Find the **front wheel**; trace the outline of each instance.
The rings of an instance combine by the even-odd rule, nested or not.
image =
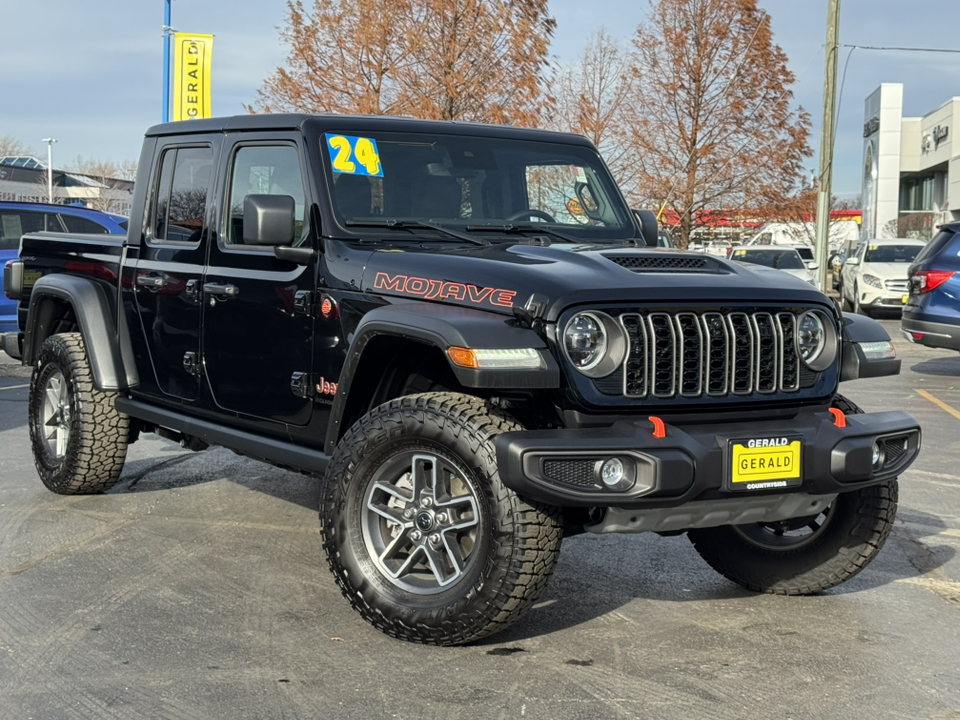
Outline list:
[[[840,494],[820,514],[770,523],[759,523],[692,530],[687,534],[697,551],[710,566],[729,579],[749,589],[761,592],[789,595],[814,594],[835,586],[856,575],[873,560],[884,544],[892,529],[896,514],[898,497],[898,481],[893,479],[880,484]],[[843,396],[837,394],[832,405],[847,414],[863,413],[861,408]]]
[[[331,570],[346,599],[371,624],[391,636],[407,641],[443,645],[465,644],[501,630],[520,618],[543,592],[556,562],[563,533],[557,509],[525,501],[501,483],[492,439],[501,432],[523,429],[483,400],[457,393],[429,393],[400,398],[371,411],[353,426],[338,445],[326,474],[320,510],[323,544]]]

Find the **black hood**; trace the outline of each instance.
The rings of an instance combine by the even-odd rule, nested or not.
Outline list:
[[[760,266],[744,265],[701,253],[617,245],[560,245],[542,246],[523,243],[499,243],[488,246],[468,247],[432,242],[428,245],[396,246],[358,253],[346,252],[354,261],[351,275],[362,268],[357,284],[366,293],[438,302],[509,313],[513,304],[523,305],[533,293],[545,297],[547,305],[546,320],[555,320],[563,309],[574,305],[605,302],[650,303],[674,302],[715,304],[739,301],[830,304],[828,299],[812,286],[788,274]]]

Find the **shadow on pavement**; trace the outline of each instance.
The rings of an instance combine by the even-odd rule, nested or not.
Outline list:
[[[948,356],[938,357],[923,361],[911,366],[910,370],[919,374],[937,376],[960,376],[960,355],[952,354]]]

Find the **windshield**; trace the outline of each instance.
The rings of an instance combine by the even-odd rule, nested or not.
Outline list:
[[[732,259],[741,262],[746,262],[783,270],[803,269],[805,267],[802,260],[795,250],[780,250],[765,249],[761,250],[735,250]]]
[[[383,234],[385,228],[410,228],[410,222],[426,222],[495,239],[497,233],[513,226],[553,228],[580,241],[600,241],[633,237],[635,233],[627,208],[597,153],[589,147],[559,143],[455,135],[367,132],[362,136],[328,133],[322,136],[327,182],[338,223],[352,232]]]
[[[918,245],[876,245],[874,246],[868,246],[865,256],[865,262],[891,262],[908,263],[913,261],[922,247]]]

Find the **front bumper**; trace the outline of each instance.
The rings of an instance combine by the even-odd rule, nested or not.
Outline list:
[[[508,487],[531,499],[563,507],[611,507],[645,509],[675,507],[694,501],[740,500],[748,496],[803,493],[816,497],[854,490],[898,476],[916,459],[922,439],[918,423],[910,414],[898,411],[846,415],[844,428],[830,411],[805,411],[788,420],[702,425],[664,425],[663,437],[654,437],[655,424],[648,420],[624,420],[606,428],[563,429],[508,432],[495,438],[500,476]],[[777,440],[781,438],[800,439],[800,479],[785,489],[782,483],[757,483],[748,487],[732,481],[732,442],[749,440]],[[615,489],[605,486],[598,471],[603,462],[616,456],[628,469],[627,480]],[[884,448],[884,463],[874,469],[873,446],[878,440]]]
[[[904,304],[904,298],[907,294],[908,290],[898,290],[882,289],[864,284],[859,286],[860,298],[860,305],[878,308],[902,309]]]
[[[4,351],[11,357],[15,359],[21,359],[22,355],[22,333],[17,332],[6,332],[0,333],[0,347]]]

